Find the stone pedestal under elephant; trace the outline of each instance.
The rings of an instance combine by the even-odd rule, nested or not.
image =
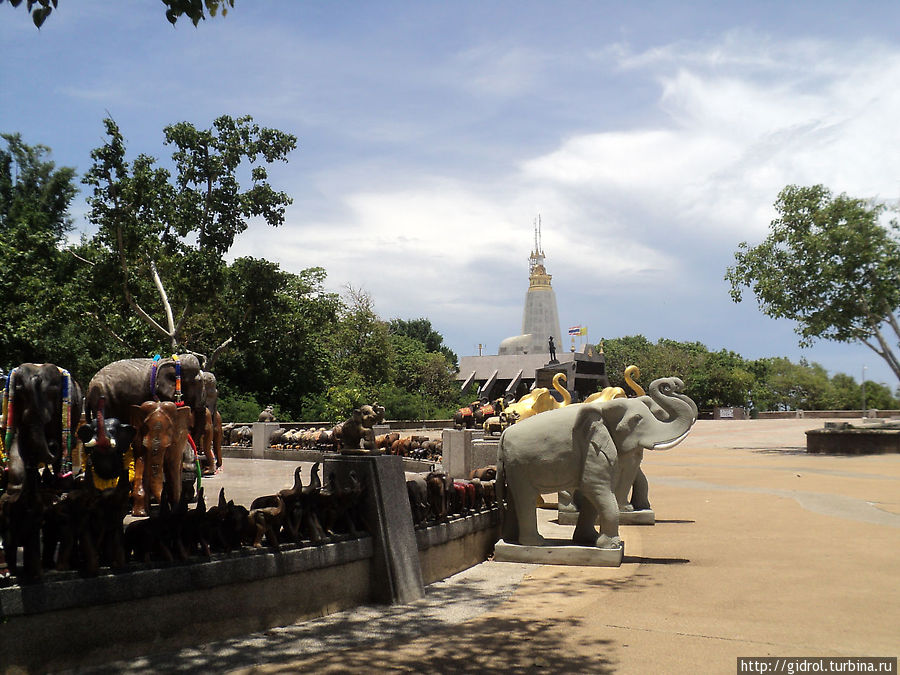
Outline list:
[[[644,449],[667,449],[675,446],[686,437],[697,417],[697,408],[691,399],[681,393],[684,382],[673,377],[654,381],[650,386],[650,396],[572,405],[543,413],[522,421],[504,431],[499,444],[498,483],[505,483],[503,538],[506,542],[537,546],[543,541],[538,533],[535,503],[539,494],[570,490],[580,511],[573,538],[574,543],[611,548],[619,546],[619,496],[623,494],[625,500],[637,476]],[[599,535],[593,526],[599,514],[601,526]]]

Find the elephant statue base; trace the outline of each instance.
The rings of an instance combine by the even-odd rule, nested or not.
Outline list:
[[[624,542],[620,542],[616,548],[599,548],[595,546],[573,545],[570,539],[555,539],[547,538],[542,545],[532,546],[509,543],[501,539],[495,544],[493,560],[500,562],[511,562],[602,567],[620,567],[624,557]]]

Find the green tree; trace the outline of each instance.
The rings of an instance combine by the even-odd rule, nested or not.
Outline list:
[[[392,382],[394,374],[394,355],[387,323],[380,319],[374,309],[374,301],[366,291],[348,285],[346,289],[347,300],[339,318],[335,337],[337,377],[347,379],[351,376],[355,376],[363,383],[370,386]]]
[[[403,335],[420,341],[427,352],[442,352],[454,367],[458,367],[458,356],[443,343],[443,337],[438,331],[434,329],[429,319],[421,317],[416,319],[405,320],[397,318],[392,319],[389,324],[389,329],[392,334]]]
[[[164,128],[164,143],[175,147],[172,158],[176,171],[174,178],[150,156],[142,154],[128,162],[123,135],[114,121],[106,118],[107,143],[90,153],[94,162],[83,181],[91,187],[89,220],[99,228],[97,234],[80,248],[79,256],[91,266],[90,281],[93,296],[122,311],[95,315],[124,344],[143,350],[164,339],[169,350],[184,347],[207,354],[230,342],[234,324],[216,325],[206,342],[189,344],[184,341],[187,321],[215,301],[228,276],[224,257],[238,235],[246,229],[250,218],[260,217],[271,226],[281,225],[290,197],[271,188],[264,164],[287,160],[287,154],[297,146],[295,136],[254,124],[252,118],[221,116],[215,120],[211,129],[200,130],[185,121]],[[142,334],[130,319],[117,320],[121,313],[137,315],[156,335]],[[243,189],[237,177],[249,169],[250,187]],[[178,318],[169,297],[177,299],[181,309]]]
[[[865,388],[865,401],[866,409],[895,410],[900,408],[900,401],[892,395],[891,390],[885,385],[881,383],[867,381]]]
[[[79,351],[77,333],[65,330],[78,310],[67,293],[62,247],[71,228],[70,205],[77,192],[74,169],[66,167],[58,168],[48,159],[50,149],[42,145],[29,146],[22,141],[20,134],[1,134],[6,149],[0,149],[0,308],[0,354],[5,367],[27,361],[53,361],[72,369],[71,356]]]
[[[215,324],[227,324],[235,339],[216,367],[217,378],[228,383],[232,390],[246,393],[262,403],[275,405],[290,418],[298,419],[304,416],[303,397],[326,390],[332,378],[333,328],[342,303],[335,294],[324,291],[325,270],[312,267],[297,274],[281,271],[276,263],[252,258],[239,258],[230,267],[220,303],[203,315],[202,329],[216,332]]]
[[[207,19],[207,12],[211,18],[220,13],[223,17],[227,15],[229,8],[234,8],[234,0],[161,0],[167,7],[165,14],[166,18],[173,26],[181,16],[187,16],[192,22],[195,27],[203,20]],[[35,26],[40,29],[53,10],[58,8],[58,0],[26,0],[26,10],[30,15]],[[17,7],[22,4],[22,0],[9,0],[10,5]],[[1,5],[5,0],[0,0]]]
[[[896,315],[900,309],[900,246],[896,221],[885,227],[881,222],[886,207],[843,195],[835,197],[823,186],[801,187],[790,185],[781,191],[775,204],[779,217],[771,222],[769,236],[755,248],[742,241],[735,255],[736,265],[727,269],[726,278],[730,283],[732,300],[740,303],[744,287],[751,287],[765,315],[796,321],[801,345],[809,345],[816,339],[863,343],[887,362],[900,380],[900,363],[892,340],[900,338],[900,324]],[[894,333],[893,338],[885,334],[888,328]]]

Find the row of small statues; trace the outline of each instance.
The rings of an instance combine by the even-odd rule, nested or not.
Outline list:
[[[444,522],[454,516],[465,516],[492,508],[497,505],[495,482],[497,473],[496,466],[491,465],[471,471],[469,479],[454,479],[442,472],[407,474],[407,489],[415,528],[422,527],[432,524]]]
[[[345,536],[353,539],[369,529],[362,511],[365,484],[352,470],[343,482],[331,475],[324,486],[319,477],[319,464],[313,466],[309,483],[303,486],[300,466],[295,469],[293,487],[254,499],[249,509],[225,498],[224,487],[219,493],[217,504],[207,509],[202,487],[198,492],[195,508],[188,508],[192,490],[186,484],[177,503],[171,506],[166,483],[159,507],[150,510],[150,517],[123,524],[129,503],[129,484],[126,477],[113,487],[100,491],[82,477],[64,486],[50,469],[27,474],[37,483],[24,493],[23,499],[0,506],[0,528],[8,569],[0,559],[0,584],[15,580],[27,583],[40,580],[45,570],[75,570],[88,575],[96,575],[102,565],[118,571],[133,563],[186,561],[192,558],[209,559],[212,554],[266,545],[275,549],[285,543],[325,543]],[[19,541],[15,533],[27,531],[38,541]],[[12,527],[14,518],[28,520],[28,527]],[[22,544],[24,553],[21,565],[17,559],[17,548]]]

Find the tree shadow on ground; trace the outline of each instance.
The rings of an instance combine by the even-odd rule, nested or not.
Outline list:
[[[552,578],[545,584],[528,586],[534,615],[524,617],[492,616],[488,613],[511,596],[531,566],[492,562],[493,568],[481,565],[464,578],[429,585],[424,599],[407,605],[368,605],[326,616],[233,638],[168,652],[155,652],[93,668],[80,668],[78,673],[203,673],[241,670],[275,672],[433,672],[446,673],[485,672],[526,673],[548,671],[563,673],[612,673],[612,642],[597,639],[578,655],[565,644],[567,629],[579,625],[580,618],[546,618],[559,610],[562,597],[603,591],[639,588],[647,582],[638,573],[626,579],[581,579]]]
[[[610,655],[614,648],[612,641],[595,638],[579,643],[578,653],[566,645],[565,632],[582,624],[579,620],[556,621],[547,619],[483,617],[452,628],[436,640],[398,644],[384,641],[370,645],[364,650],[321,652],[297,662],[287,663],[275,668],[265,668],[265,672],[285,673],[302,671],[321,673],[414,672],[451,674],[464,673],[507,673],[513,675],[547,672],[560,673],[614,673],[616,664]],[[247,672],[258,672],[257,668]]]

